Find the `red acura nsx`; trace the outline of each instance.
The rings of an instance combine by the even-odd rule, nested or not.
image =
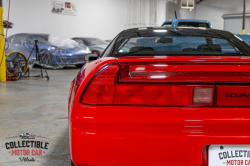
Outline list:
[[[81,166],[215,166],[238,165],[250,165],[250,45],[229,32],[220,30],[195,28],[177,28],[150,27],[146,28],[136,28],[123,31],[115,37],[100,57],[94,53],[86,54],[84,58],[88,63],[81,69],[76,77],[72,82],[70,90],[68,112],[69,116],[69,134],[72,165]]]

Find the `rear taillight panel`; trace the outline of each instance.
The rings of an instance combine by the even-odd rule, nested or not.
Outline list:
[[[211,63],[206,64],[181,62],[161,63],[134,63],[117,63],[106,65],[95,74],[84,89],[79,102],[86,104],[103,105],[124,105],[147,106],[177,106],[200,107],[223,106],[250,106],[250,88],[247,86],[224,86],[223,82],[229,83],[231,77],[237,80],[236,81],[249,79],[249,68],[244,64],[239,65],[233,63],[226,65],[223,63]],[[220,65],[225,65],[219,68],[215,68]],[[235,78],[235,73],[238,73],[237,78]]]
[[[119,67],[117,64],[111,64],[113,65],[106,66],[99,71],[93,78],[89,83],[85,89],[84,88],[84,92],[82,95],[81,102],[91,104],[113,104],[114,93],[115,89],[115,82]]]
[[[208,160],[209,162],[208,157],[209,157],[208,154],[208,150],[210,145],[207,145],[203,147],[202,151],[201,166],[208,166]]]
[[[213,104],[214,96],[214,87],[196,87],[194,88],[193,99],[193,103],[196,104],[202,104],[200,105],[205,104],[211,105]]]
[[[132,82],[125,82],[121,81],[121,78],[124,68],[118,64],[113,64],[104,67],[95,75],[85,88],[81,98],[81,102],[85,104],[117,105],[133,105],[156,106],[213,106],[213,101],[211,97],[213,97],[213,93],[214,85],[185,85],[167,84],[163,82]]]
[[[113,104],[129,105],[162,106],[194,106],[197,104],[197,106],[208,106],[212,104],[212,103],[193,103],[193,94],[194,90],[196,87],[203,88],[212,88],[212,86],[198,86],[192,85],[194,86],[186,85],[180,85],[148,84],[142,84],[138,83],[140,84],[122,84],[116,85],[116,90],[115,92]]]

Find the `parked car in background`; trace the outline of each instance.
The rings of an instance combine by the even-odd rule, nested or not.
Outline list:
[[[75,43],[75,45],[60,45],[60,46],[55,43],[52,44],[49,40],[49,34],[45,34],[25,33],[19,33],[21,34],[16,34],[9,37],[8,36],[9,47],[6,51],[6,53],[13,51],[18,51],[24,53],[28,58],[30,54],[33,47],[35,43],[35,40],[38,40],[39,53],[40,53],[44,63],[47,67],[63,67],[67,65],[72,65],[81,66],[86,63],[83,61],[83,57],[86,53],[90,53],[90,52],[89,48],[85,46],[81,46],[73,41],[67,41],[72,43],[69,44]],[[36,61],[36,50],[34,50],[31,56],[32,62],[30,59],[30,63],[35,64],[33,63],[40,64]]]
[[[109,43],[113,40],[104,40],[105,42]]]
[[[211,23],[207,20],[190,19],[175,19],[173,20],[165,21],[162,25],[162,27],[195,27],[208,28],[212,28],[212,27]]]
[[[235,36],[237,36],[246,42],[250,44],[250,34],[238,34]]]
[[[250,45],[240,39],[231,33],[226,31],[212,29],[159,27],[154,28],[149,27],[124,30],[112,41],[100,58],[94,53],[87,54],[84,58],[88,62],[80,71],[71,84],[68,107],[70,151],[73,165],[118,166],[205,166],[244,165],[235,163],[249,163],[249,156],[242,152],[250,152],[250,93],[249,78]]]
[[[109,43],[106,42],[98,38],[88,37],[76,37],[72,38],[72,39],[80,44],[85,45],[93,52],[98,52],[96,53],[102,54],[102,53],[108,45]]]

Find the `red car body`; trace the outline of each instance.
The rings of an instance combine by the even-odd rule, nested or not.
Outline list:
[[[250,69],[250,57],[232,56],[148,56],[146,57],[105,57],[86,64],[71,84],[69,102],[69,131],[71,156],[73,163],[78,166],[195,166],[208,165],[208,155],[207,149],[208,145],[250,145],[250,139],[250,97],[250,79],[249,75]],[[115,67],[115,91],[112,100],[109,95],[104,100],[111,104],[104,103],[98,104],[86,102],[93,100],[98,101],[99,97],[91,99],[84,98],[84,94],[96,92],[87,90],[96,79],[102,79],[97,77],[110,68],[112,72]],[[194,92],[200,88],[212,89],[212,102],[205,104],[196,104],[194,98]],[[166,77],[151,77],[156,71],[165,71]],[[129,70],[133,70],[134,75],[126,75],[126,65],[130,66]],[[135,95],[134,100],[129,101],[125,98]],[[147,71],[146,73],[136,73],[137,69]],[[165,96],[163,102],[157,95]],[[129,85],[132,90],[123,91]],[[163,93],[156,87],[160,87]],[[156,95],[154,90],[159,92]],[[108,82],[109,77],[105,77]],[[141,86],[145,89],[140,90]]]

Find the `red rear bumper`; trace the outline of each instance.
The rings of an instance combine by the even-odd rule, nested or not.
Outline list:
[[[84,105],[74,102],[72,108],[72,113],[69,117],[70,127],[70,143],[71,155],[73,162],[77,165],[114,166],[184,166],[201,166],[202,149],[205,145],[216,144],[250,144],[250,108],[204,108],[170,107],[143,107],[121,106],[96,106]]]

